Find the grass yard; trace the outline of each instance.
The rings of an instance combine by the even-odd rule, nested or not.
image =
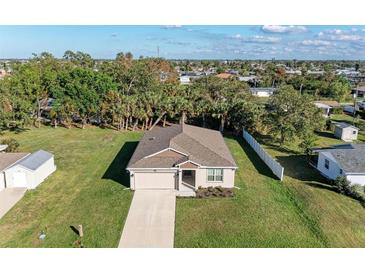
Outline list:
[[[323,184],[323,180],[315,170],[307,166],[302,156],[295,152],[295,148],[284,149],[273,146],[266,146],[267,150],[277,158],[285,168],[285,179],[283,183],[275,179],[271,173],[246,143],[241,139],[227,137],[226,141],[239,167],[236,176],[236,196],[232,198],[197,199],[185,198],[177,198],[176,215],[175,247],[365,247],[365,209],[357,202],[347,197],[337,194],[330,186]],[[137,132],[122,133],[110,130],[97,128],[71,129],[42,127],[19,133],[6,133],[4,137],[14,137],[20,142],[22,151],[34,151],[41,148],[55,153],[57,171],[35,190],[27,192],[25,196],[0,222],[0,247],[71,247],[78,237],[70,227],[84,224],[84,239],[83,244],[87,247],[117,247],[133,194],[124,188],[129,179],[123,171],[142,134]],[[322,143],[338,141],[326,135],[319,138]],[[38,240],[38,233],[45,229],[47,236],[44,241]]]
[[[356,201],[336,193],[330,186],[323,184],[323,180],[318,173],[307,165],[303,156],[294,154],[288,150],[267,146],[266,149],[278,159],[285,168],[285,179],[282,183],[272,178],[272,174],[245,141],[230,138],[225,139],[239,167],[235,183],[240,189],[236,191],[236,197],[229,199],[177,199],[177,206],[175,246],[180,247],[365,247],[365,209]]]
[[[21,145],[20,150],[32,152],[41,148],[49,151],[55,154],[55,162],[57,166],[57,171],[36,189],[26,193],[25,197],[0,220],[0,247],[72,247],[74,242],[78,237],[69,226],[83,225],[84,235],[83,243],[85,247],[116,247],[119,241],[123,225],[129,209],[132,193],[124,190],[128,178],[123,171],[141,135],[140,133],[121,133],[111,130],[95,128],[82,129],[71,129],[43,127],[39,129],[32,129],[18,134],[8,133],[1,137],[15,137]],[[42,241],[38,239],[38,235],[41,230],[46,230],[46,239]]]

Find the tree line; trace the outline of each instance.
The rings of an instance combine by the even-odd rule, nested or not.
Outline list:
[[[184,122],[188,119],[192,123],[205,127],[217,128],[221,131],[227,130],[240,132],[243,127],[252,132],[269,132],[282,144],[294,138],[310,141],[313,131],[321,126],[321,112],[315,108],[309,95],[302,95],[290,85],[282,84],[277,94],[272,97],[267,105],[258,104],[245,83],[234,79],[226,80],[213,76],[205,77],[194,81],[192,85],[179,85],[178,76],[170,61],[159,58],[144,58],[134,59],[131,53],[119,53],[114,60],[96,61],[87,53],[66,51],[62,59],[57,59],[49,53],[34,55],[28,62],[13,64],[11,75],[0,81],[0,128],[4,130],[24,127],[32,123],[39,127],[45,110],[44,104],[49,98],[53,99],[48,115],[52,125],[56,127],[60,125],[67,127],[77,124],[82,128],[91,123],[117,130],[148,130],[160,123],[163,127],[167,123]]]

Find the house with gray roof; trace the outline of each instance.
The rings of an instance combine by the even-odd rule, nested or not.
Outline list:
[[[318,149],[314,149],[313,152],[318,154],[318,160],[316,166],[317,170],[324,176],[329,179],[334,180],[339,176],[345,176],[350,183],[354,184],[358,184],[365,185],[365,143],[361,144],[348,144],[336,145],[328,148]]]
[[[51,174],[56,170],[53,154],[43,150],[40,150],[33,153],[0,153],[0,190],[6,188],[17,187],[21,187],[29,189],[34,189],[42,182]]]
[[[130,175],[130,186],[132,190],[143,189],[170,189],[175,190],[182,195],[193,193],[199,187],[220,186],[230,188],[234,186],[234,177],[237,166],[229,150],[224,141],[222,134],[218,131],[184,124],[170,126],[167,128],[155,128],[145,133],[128,164],[127,169]]]

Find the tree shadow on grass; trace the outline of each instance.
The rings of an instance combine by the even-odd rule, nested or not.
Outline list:
[[[318,136],[327,138],[334,139],[338,140],[332,132],[320,131],[322,132],[316,132],[316,133]]]
[[[126,187],[130,187],[129,176],[126,169],[128,163],[138,143],[139,142],[125,142],[124,144],[111,163],[107,169],[102,177],[102,179],[109,179],[114,181]]]
[[[238,142],[246,154],[249,159],[252,163],[257,171],[261,174],[268,177],[278,180],[278,179],[266,165],[256,153],[250,146],[242,137],[232,136],[225,136],[226,138],[231,139],[232,139]]]

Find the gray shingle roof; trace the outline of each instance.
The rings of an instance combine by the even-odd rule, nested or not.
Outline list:
[[[39,150],[39,151],[33,153],[29,155],[17,163],[20,165],[26,168],[31,170],[35,170],[39,168],[45,162],[53,157],[53,154],[50,153],[43,150]]]
[[[351,144],[344,146],[337,146],[336,148],[323,150],[331,154],[341,167],[346,173],[365,173],[365,144]]]
[[[236,164],[219,131],[194,126],[186,125],[176,125],[166,128],[156,128],[151,131],[147,131],[138,145],[128,165],[128,168],[171,168],[184,161],[190,160],[204,166],[227,167],[236,167]],[[180,152],[186,155],[179,154],[169,157],[160,157],[158,154],[150,157],[150,155],[169,148]]]
[[[351,128],[358,129],[358,128],[350,124],[343,122],[339,122],[335,124],[336,127],[344,129],[342,128]]]

